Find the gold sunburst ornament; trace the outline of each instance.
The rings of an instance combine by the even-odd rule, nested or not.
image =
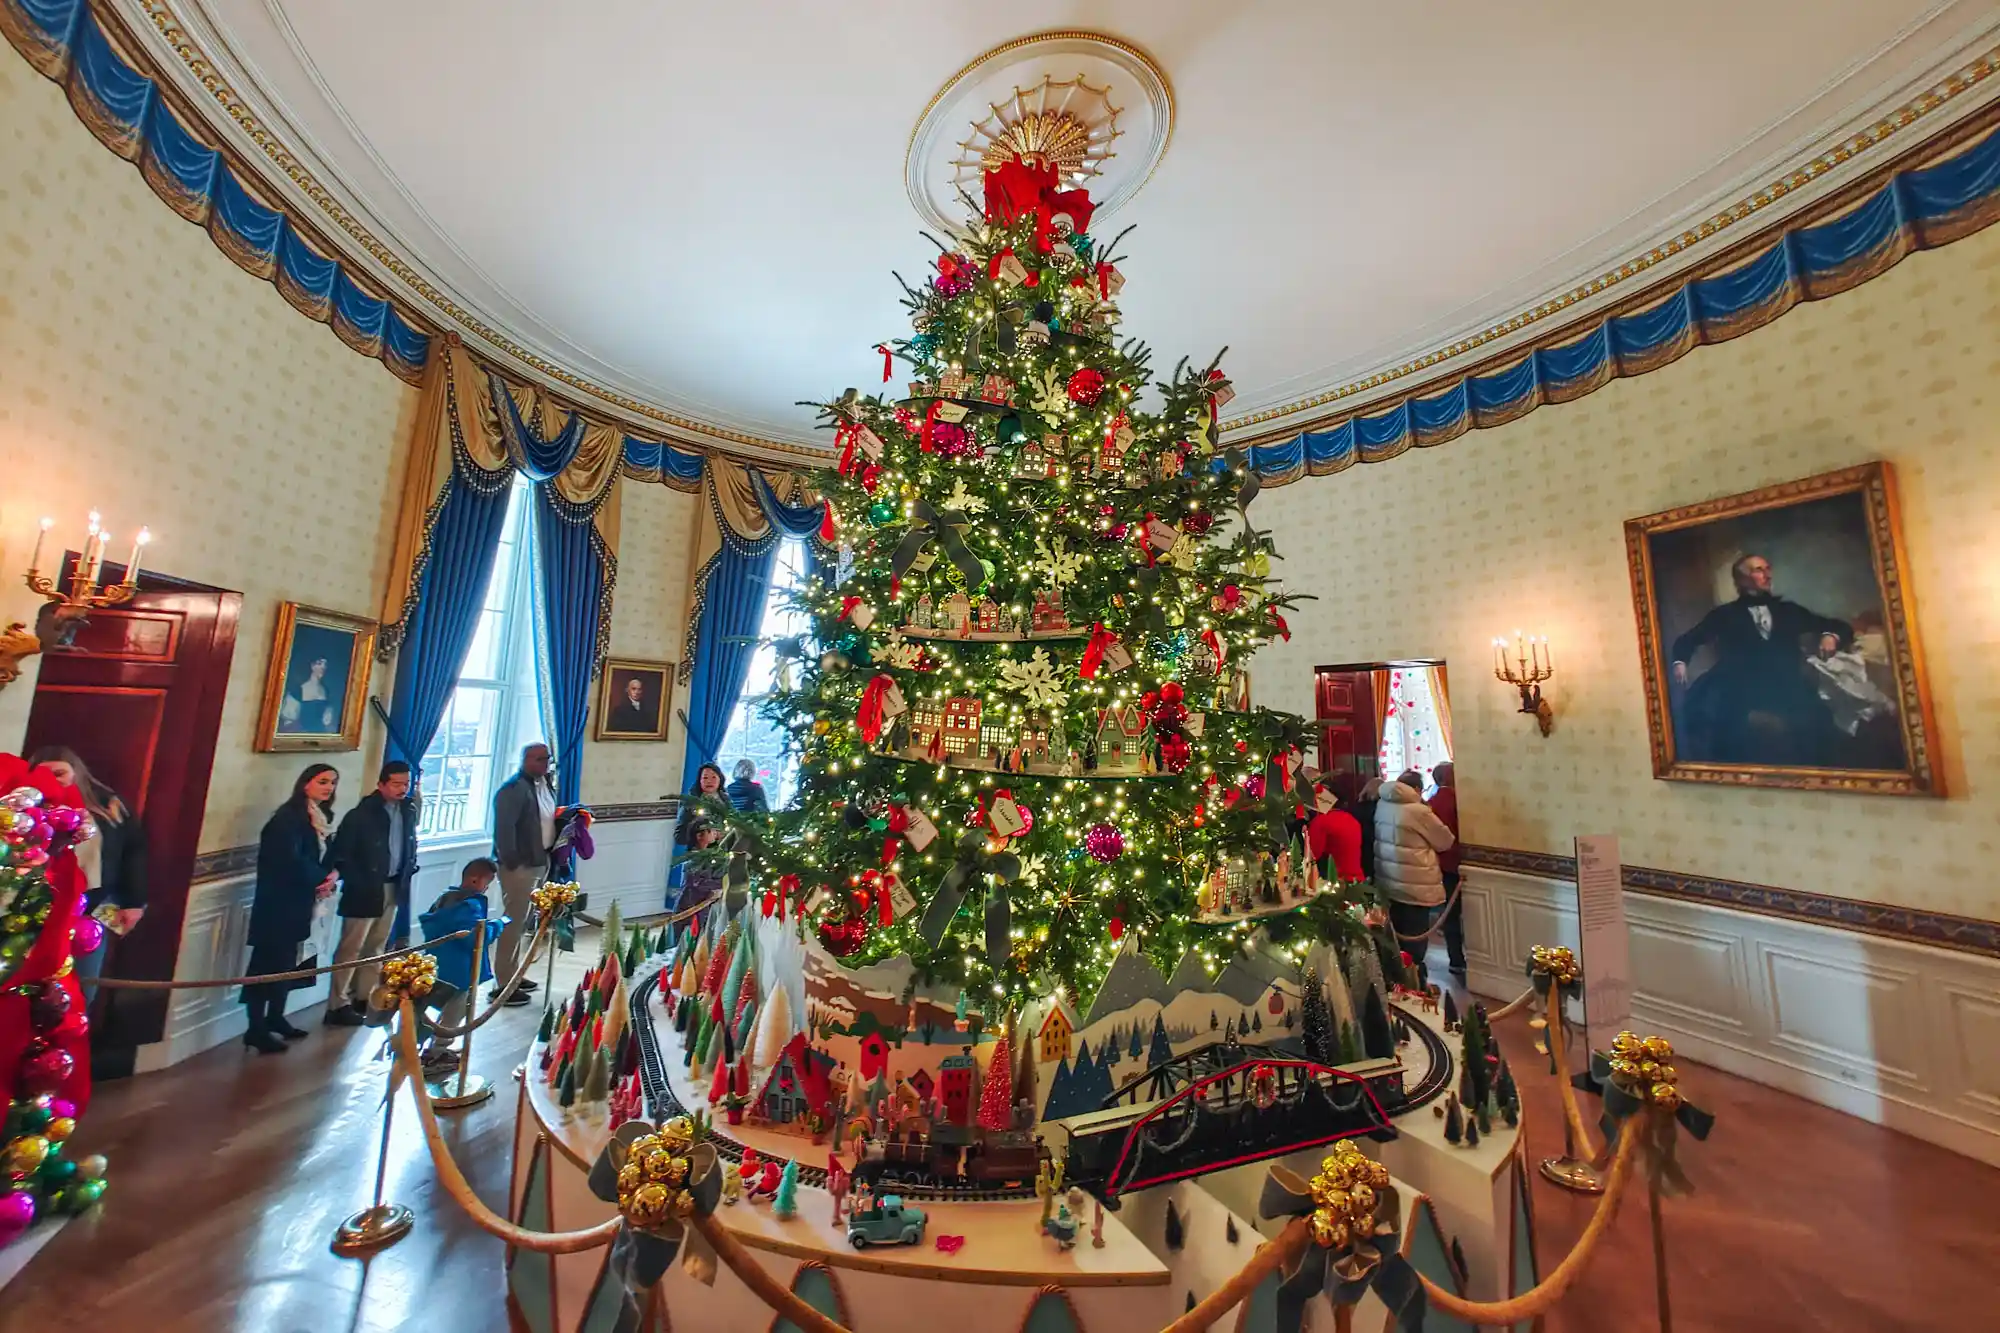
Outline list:
[[[1003,129],[986,145],[982,158],[986,171],[996,170],[1010,161],[1017,160],[1032,166],[1048,165],[1065,177],[1084,172],[1092,147],[1090,129],[1077,118],[1063,111],[1032,111]]]

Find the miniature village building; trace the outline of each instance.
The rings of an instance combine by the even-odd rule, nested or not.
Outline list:
[[[1059,449],[1052,452],[1044,443],[1032,439],[1025,442],[1017,454],[1012,473],[1013,478],[1019,480],[1054,480],[1058,474]]]
[[[928,631],[933,627],[934,605],[932,595],[926,591],[917,601],[911,619],[911,628]]]
[[[981,633],[995,633],[1000,629],[1001,609],[991,597],[981,598],[978,604],[974,628]]]
[[[1053,1003],[1049,1012],[1038,1029],[1037,1040],[1040,1061],[1046,1063],[1067,1059],[1071,1052],[1074,1027],[1062,1004]]]
[[[1060,591],[1041,589],[1035,593],[1030,615],[1032,632],[1062,631],[1069,628]]]
[[[942,747],[945,755],[960,757],[979,754],[980,726],[983,704],[979,699],[961,696],[946,701],[943,720]]]
[[[909,714],[908,751],[924,758],[943,758],[942,736],[944,712],[942,707],[936,700],[919,700],[912,704]]]
[[[1099,722],[1095,738],[1096,769],[1099,774],[1137,774],[1143,769],[1144,745],[1147,726],[1144,715],[1135,704],[1121,708],[1113,707],[1100,710]]]
[[[954,592],[945,601],[934,628],[941,631],[957,634],[967,634],[972,626],[972,609],[970,600],[964,592]]]
[[[940,1110],[939,1119],[946,1124],[970,1125],[976,1064],[969,1050],[946,1058],[940,1062],[937,1090],[937,1099]]]
[[[929,1071],[920,1067],[909,1076],[908,1082],[920,1099],[927,1103],[932,1100],[936,1089],[936,1083]]]
[[[756,1100],[757,1113],[764,1119],[774,1124],[789,1124],[812,1111],[829,1112],[833,1099],[831,1076],[836,1063],[831,1057],[808,1046],[805,1033],[797,1033],[787,1044],[773,1068]]]

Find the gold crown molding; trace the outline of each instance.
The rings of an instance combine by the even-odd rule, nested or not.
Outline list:
[[[1234,432],[1355,397],[1419,373],[1555,316],[1650,270],[1755,215],[1941,109],[2000,71],[2000,46],[1966,64],[1893,112],[1753,193],[1667,241],[1605,273],[1499,323],[1395,367],[1294,402],[1221,421],[1223,432]],[[1294,436],[1344,419],[1346,412],[1326,415],[1231,443],[1247,445]]]
[[[462,333],[476,338],[545,378],[574,389],[650,425],[665,425],[710,438],[669,442],[713,452],[713,440],[724,440],[757,449],[795,457],[820,458],[828,451],[768,439],[679,416],[582,377],[524,347],[440,290],[385,244],[322,185],[315,175],[261,122],[213,66],[163,0],[140,0],[140,5],[162,38],[206,93],[264,155],[270,166],[279,172],[335,226],[411,292],[420,297]],[[94,6],[92,12],[101,22],[122,27],[118,16]],[[126,46],[137,49],[129,34],[120,32]],[[582,404],[565,404],[587,414]],[[431,328],[432,337],[443,330]]]

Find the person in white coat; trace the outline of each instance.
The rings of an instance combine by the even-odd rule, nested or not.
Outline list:
[[[1433,912],[1445,902],[1445,889],[1438,854],[1454,845],[1453,833],[1422,801],[1421,793],[1408,774],[1401,780],[1383,783],[1376,812],[1375,883],[1388,899],[1391,924],[1399,936],[1417,936],[1399,942],[1422,973]]]

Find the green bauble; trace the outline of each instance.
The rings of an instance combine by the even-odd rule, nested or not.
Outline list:
[[[871,523],[879,527],[888,525],[897,519],[897,508],[886,501],[878,501],[871,505],[868,511],[868,518]]]
[[[63,1212],[79,1213],[97,1203],[102,1197],[109,1183],[102,1179],[80,1181],[63,1191],[56,1202]]]
[[[68,1185],[78,1174],[77,1163],[66,1157],[53,1152],[43,1161],[38,1176],[45,1188],[58,1191]]]

